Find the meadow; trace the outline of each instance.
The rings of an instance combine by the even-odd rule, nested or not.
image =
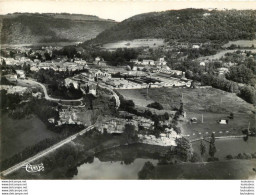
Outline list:
[[[255,107],[253,105],[246,102],[234,94],[226,92],[213,88],[200,88],[196,89],[184,88],[153,88],[155,89],[150,89],[147,96],[147,89],[125,90],[120,90],[120,92],[125,98],[133,100],[137,106],[145,106],[154,101],[159,102],[164,108],[166,110],[174,111],[180,107],[180,103],[183,102],[186,114],[186,118],[181,118],[178,125],[182,128],[182,134],[193,140],[200,137],[209,137],[213,131],[218,136],[241,135],[243,130],[249,127],[255,127],[256,123],[255,115],[256,111]],[[228,120],[228,124],[219,124],[217,120]],[[190,119],[194,117],[197,119],[197,123],[191,123]],[[230,114],[233,113],[234,118],[230,120]]]
[[[135,40],[125,41],[121,41],[110,43],[104,44],[103,47],[104,49],[108,49],[125,48],[134,48],[145,47],[149,47],[151,48],[163,46],[165,43],[164,44],[164,39],[133,39]]]

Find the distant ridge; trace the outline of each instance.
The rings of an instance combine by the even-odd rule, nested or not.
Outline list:
[[[94,38],[101,32],[117,23],[114,20],[102,19],[96,16],[77,14],[73,14],[63,13],[59,14],[53,13],[46,13],[42,14],[38,13],[12,13],[14,14],[0,15],[0,22],[1,44],[33,44],[47,42],[82,42]]]
[[[175,10],[160,12],[154,12],[137,15],[123,21],[102,32],[94,39],[85,43],[85,44],[96,43],[101,43],[99,44],[114,42],[124,40],[128,40],[146,38],[162,38],[167,41],[172,40],[195,42],[218,41],[223,41],[243,39],[254,39],[256,31],[256,10],[216,10],[194,9],[184,9],[182,10]]]

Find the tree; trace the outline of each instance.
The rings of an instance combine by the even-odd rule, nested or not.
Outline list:
[[[204,155],[206,151],[206,147],[203,143],[203,141],[201,141],[200,146],[200,152],[202,156]]]
[[[148,104],[147,107],[154,108],[154,109],[163,110],[163,106],[159,103],[157,102],[153,102],[155,103]]]
[[[154,165],[150,162],[149,161],[145,163],[142,169],[142,170],[139,171],[138,174],[139,179],[153,179],[152,176],[153,178],[154,174],[153,176],[155,168]]]
[[[135,126],[130,124],[126,124],[124,130],[123,134],[125,138],[126,143],[133,143],[138,141],[138,137],[136,129],[135,131]]]
[[[52,59],[49,53],[47,52],[44,53],[44,54],[46,61],[48,61]]]
[[[6,62],[4,58],[2,61],[2,65],[5,66],[6,66]]]
[[[210,143],[209,151],[209,155],[213,158],[216,152],[215,142],[215,138],[214,133],[212,133]]]
[[[191,158],[191,162],[196,162],[200,161],[200,155],[199,157],[198,153],[193,153]]]
[[[185,138],[183,137],[181,138],[176,140],[177,147],[176,145],[175,150],[175,151],[178,156],[184,161],[188,161],[190,159],[191,155],[191,146],[190,142]]]
[[[232,111],[230,114],[230,118],[229,116],[230,119],[234,119],[234,113]]]
[[[243,86],[245,87],[241,87],[240,90],[239,96],[245,100],[246,101],[250,103],[255,104],[256,102],[256,96],[255,92],[256,93],[253,87],[247,86]]]
[[[169,120],[169,115],[166,111],[164,114],[164,118],[165,120]]]

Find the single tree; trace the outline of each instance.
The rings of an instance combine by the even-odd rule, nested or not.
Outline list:
[[[215,141],[215,137],[213,133],[212,132],[210,143],[209,151],[209,155],[212,157],[214,157],[214,156],[216,152]]]
[[[200,146],[200,152],[202,156],[204,155],[206,151],[206,147],[203,143],[203,141],[201,141]]]

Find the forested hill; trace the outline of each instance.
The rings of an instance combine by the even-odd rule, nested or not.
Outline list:
[[[128,40],[142,38],[163,38],[168,41],[172,39],[184,41],[197,42],[204,42],[210,40],[216,40],[221,41],[243,39],[250,39],[255,38],[256,26],[256,10],[225,10],[221,11],[215,10],[210,11],[201,9],[185,9],[183,10],[176,10],[161,12],[156,12],[138,15],[125,20],[109,29],[106,30],[99,34],[93,41],[95,43],[102,43],[113,42],[121,40]]]
[[[47,13],[49,14],[27,13],[14,13],[0,16],[0,24],[1,44],[11,43],[12,44],[20,44],[50,42],[67,42],[65,41],[75,42],[77,41],[82,42],[96,37],[99,33],[112,26],[116,23],[115,21],[102,19],[95,16],[76,14],[69,14],[65,13],[59,14],[55,14]]]

